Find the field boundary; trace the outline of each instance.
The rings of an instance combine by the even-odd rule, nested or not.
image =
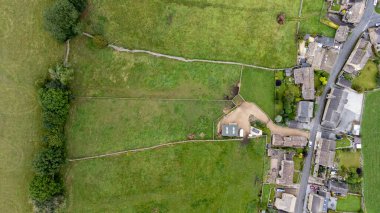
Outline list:
[[[209,102],[232,102],[232,100],[216,99],[194,99],[188,98],[190,99],[182,98],[175,99],[171,98],[157,98],[139,97],[121,97],[103,96],[75,96],[76,99],[112,99],[127,100],[131,100],[140,101],[138,100],[145,101],[190,101]]]
[[[166,54],[159,53],[147,50],[129,49],[119,46],[113,44],[109,44],[108,47],[118,52],[138,53],[142,53],[157,57],[161,57],[179,61],[190,63],[210,63],[217,64],[236,65],[246,67],[255,68],[270,71],[277,71],[286,69],[290,68],[294,68],[293,67],[283,68],[272,68],[260,66],[252,64],[247,64],[238,62],[226,61],[217,60],[197,59],[193,59],[176,56],[174,56]],[[88,33],[84,32],[83,31],[83,35],[90,38],[93,38],[94,36]]]
[[[183,144],[190,143],[198,143],[217,142],[232,142],[241,141],[242,139],[240,138],[239,139],[235,139],[215,140],[212,139],[208,140],[186,140],[168,143],[147,147],[126,150],[115,152],[104,154],[103,154],[92,156],[77,158],[68,159],[69,162],[73,162],[87,160],[93,159],[102,158],[120,155],[129,153],[133,153],[145,151],[167,147]]]

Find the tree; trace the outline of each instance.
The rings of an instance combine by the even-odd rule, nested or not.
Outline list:
[[[53,37],[57,39],[58,41],[63,42],[76,35],[77,31],[76,27],[78,23],[79,18],[79,14],[74,5],[67,0],[57,0],[51,7],[47,9],[44,15],[44,24],[46,29],[51,33]]]
[[[322,85],[326,85],[327,83],[327,78],[325,77],[320,77],[319,79],[322,84]]]
[[[65,140],[64,132],[63,131],[63,127],[53,127],[48,129],[45,132],[43,138],[43,142],[44,142],[50,147],[63,147]]]
[[[69,1],[76,9],[79,13],[82,13],[86,8],[88,4],[87,0],[69,0]]]
[[[49,70],[50,77],[52,80],[56,80],[60,81],[63,85],[68,85],[73,78],[74,76],[74,70],[66,67],[64,67],[61,65],[56,65],[56,67],[54,68],[49,68],[48,72]]]
[[[40,101],[42,108],[42,114],[43,118],[44,126],[49,129],[58,127],[62,127],[66,121],[69,109],[69,91],[61,89],[51,88],[41,88],[39,91]]]
[[[62,164],[64,163],[65,159],[64,152],[63,148],[59,147],[53,147],[51,148],[46,148],[41,151],[40,152],[36,157],[33,163],[34,169],[37,174],[42,175],[53,175],[58,172]]]
[[[51,176],[36,175],[32,180],[29,187],[30,195],[33,201],[34,200],[40,202],[44,202],[49,200],[53,198],[54,196],[59,195],[63,193],[63,184],[61,180],[59,178]]]

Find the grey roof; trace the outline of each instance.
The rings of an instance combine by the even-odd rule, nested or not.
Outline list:
[[[336,142],[337,141],[325,139],[321,139],[319,142],[319,144],[316,157],[316,164],[321,165],[327,167],[333,167],[334,163],[335,154]]]
[[[317,36],[315,39],[315,41],[321,44],[326,47],[333,47],[335,45],[334,38],[332,38],[324,36]]]
[[[348,88],[351,88],[352,84],[352,82],[344,78],[344,76],[340,76],[337,81],[337,85]]]
[[[344,71],[349,73],[353,73],[358,74],[355,72],[357,72],[364,68],[365,65],[372,54],[371,43],[367,40],[363,38],[360,38],[350,56],[347,61],[345,66],[343,68]]]
[[[362,0],[360,0],[353,2],[353,5],[348,10],[345,14],[343,18],[346,22],[353,23],[359,23],[364,13],[365,5],[366,1]]]
[[[314,69],[311,67],[304,67],[302,68],[294,69],[294,75],[295,83],[298,84],[302,84],[302,97],[306,100],[313,100],[315,97],[314,78]]]
[[[233,137],[237,137],[239,134],[239,128],[237,124],[230,124],[226,125],[227,124],[223,125],[222,126],[222,136]]]
[[[296,120],[302,122],[310,122],[310,120],[313,116],[314,102],[306,101],[300,101],[298,104],[297,111],[297,115]]]
[[[309,210],[313,213],[322,213],[327,212],[327,209],[328,199],[324,196],[316,194],[315,195],[314,193],[309,195],[309,199],[312,199],[312,201],[308,206]],[[309,201],[310,203],[310,200]]]
[[[335,180],[329,180],[327,186],[330,191],[342,196],[346,196],[348,192],[348,184],[343,182],[339,182]]]
[[[334,129],[338,126],[340,119],[344,106],[348,101],[347,99],[348,93],[343,90],[344,89],[336,88],[332,88],[332,89],[328,97],[328,99],[322,120],[322,121],[321,125],[327,128]]]
[[[339,27],[336,32],[335,36],[335,40],[338,42],[343,42],[347,40],[345,39],[347,39],[350,28],[347,26],[339,26]]]

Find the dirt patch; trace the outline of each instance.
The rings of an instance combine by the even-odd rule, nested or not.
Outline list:
[[[269,129],[271,130],[272,134],[278,134],[284,136],[300,136],[309,137],[309,133],[298,129],[294,129],[280,126],[276,125],[266,114],[263,110],[261,110],[257,105],[248,102],[244,102],[238,107],[233,111],[223,117],[218,124],[218,132],[220,132],[222,124],[237,123],[239,127],[243,129],[246,134],[248,134],[251,126],[250,121],[250,117],[254,116],[256,120],[257,119],[266,124]]]

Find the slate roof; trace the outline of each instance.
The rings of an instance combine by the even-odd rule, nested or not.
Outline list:
[[[330,191],[338,195],[342,196],[346,196],[348,192],[348,184],[343,182],[339,182],[335,180],[329,180],[327,186]]]
[[[277,147],[303,147],[307,145],[307,138],[302,136],[291,136],[283,137],[279,135],[275,134],[273,134],[272,137],[272,146]]]
[[[352,73],[357,74],[357,72],[364,68],[368,60],[371,56],[372,54],[371,43],[367,40],[363,38],[360,38],[351,54],[343,68],[344,71],[348,73]]]
[[[376,49],[378,52],[380,49],[380,27],[376,28],[370,28],[368,29],[369,33],[370,41],[372,44]]]
[[[295,210],[296,199],[297,199],[294,195],[286,193],[282,193],[282,198],[276,198],[275,205],[275,207],[279,210],[291,213],[293,213]]]
[[[233,137],[237,137],[239,134],[239,128],[237,124],[226,124],[222,125],[222,136]]]
[[[304,67],[302,68],[294,69],[294,75],[295,83],[298,84],[302,84],[302,97],[306,100],[313,100],[315,97],[314,78],[314,69],[311,67]]]
[[[357,0],[359,1],[355,1],[351,7],[351,8],[348,9],[343,18],[343,20],[349,23],[355,23],[353,24],[359,23],[364,13],[365,6],[365,2],[367,1],[361,0]]]
[[[335,37],[335,41],[339,42],[343,42],[347,39],[350,28],[347,26],[339,26],[339,27],[336,32]]]
[[[324,139],[320,139],[318,142],[318,146],[315,163],[326,167],[330,167],[330,168],[334,166],[335,151],[336,145],[336,141],[332,140]]]
[[[328,201],[326,198],[326,197],[313,193],[311,193],[310,195],[309,193],[308,207],[309,211],[313,213],[323,213],[327,212],[327,205]]]
[[[293,184],[294,166],[294,161],[290,160],[282,160],[281,163],[281,169],[279,172],[280,178],[277,178],[276,180],[276,184],[283,185],[291,185]]]
[[[348,80],[345,79],[344,76],[340,76],[337,81],[337,85],[347,88],[351,88],[352,84],[352,82]]]
[[[325,109],[321,124],[323,126],[331,129],[335,129],[338,126],[340,119],[341,114],[344,108],[344,106],[348,101],[347,99],[348,93],[343,90],[344,89],[336,88],[332,88],[332,89],[328,97],[328,98]]]
[[[313,116],[314,102],[306,101],[300,101],[298,104],[297,111],[297,115],[296,120],[302,122],[310,122],[310,120]]]

